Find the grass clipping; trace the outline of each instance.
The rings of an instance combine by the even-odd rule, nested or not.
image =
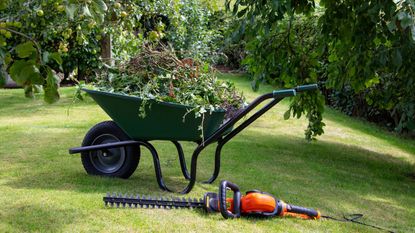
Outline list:
[[[125,64],[121,64],[117,69],[111,69],[106,73],[97,78],[95,85],[99,90],[137,96],[143,99],[143,103],[140,107],[140,117],[145,117],[145,104],[150,100],[177,103],[190,106],[189,112],[194,112],[196,117],[202,117],[203,120],[205,114],[209,114],[213,111],[221,109],[226,111],[225,120],[233,117],[245,104],[245,99],[242,94],[237,92],[233,83],[218,80],[213,69],[207,64],[201,63],[189,58],[179,60],[173,50],[165,46],[159,46],[157,49],[147,46],[138,54]],[[201,126],[199,130],[204,130]]]

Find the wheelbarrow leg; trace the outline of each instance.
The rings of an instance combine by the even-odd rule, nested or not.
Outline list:
[[[172,192],[172,190],[168,189],[163,179],[160,164],[158,154],[156,150],[153,145],[147,142],[141,141],[140,144],[145,147],[151,152],[153,159],[154,166],[156,175],[156,178],[159,186],[162,190]]]
[[[186,180],[189,180],[190,178],[190,176],[187,168],[183,151],[182,147],[180,143],[176,141],[171,141],[176,147],[178,153],[180,164],[181,170],[183,175]]]
[[[209,184],[214,182],[217,178],[219,174],[220,170],[220,166],[221,160],[220,161],[221,151],[224,144],[220,142],[218,142],[218,144],[216,148],[215,157],[215,164],[214,171],[212,175],[209,179],[209,180],[202,182],[205,183],[209,183]]]
[[[189,193],[192,189],[196,181],[196,180],[197,160],[200,153],[206,146],[206,145],[200,144],[199,145],[195,150],[193,153],[191,161],[190,182],[189,180],[189,182],[186,188],[185,188],[179,193],[184,194],[185,194]]]

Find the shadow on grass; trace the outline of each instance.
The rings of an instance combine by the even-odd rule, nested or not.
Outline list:
[[[75,132],[80,131],[80,127],[67,128],[65,132],[59,132],[45,133],[47,139],[41,138],[37,138],[43,146],[43,149],[34,144],[20,152],[24,158],[4,157],[5,161],[14,165],[12,169],[5,169],[5,173],[12,172],[18,170],[27,172],[19,172],[19,177],[11,177],[5,184],[13,188],[24,189],[74,190],[78,192],[93,193],[105,193],[109,191],[114,191],[124,193],[162,193],[158,186],[153,165],[153,159],[150,153],[145,148],[141,147],[141,155],[140,162],[133,176],[128,179],[122,179],[87,175],[82,166],[80,155],[69,155],[66,149],[71,142],[66,140],[72,136]],[[164,180],[168,187],[173,190],[180,191],[187,185],[187,181],[182,177],[179,167],[179,162],[176,150],[173,144],[169,142],[161,144],[159,142],[155,145],[159,150],[160,162]],[[28,137],[22,131],[12,136],[18,138],[23,138]],[[59,140],[48,144],[43,143],[44,140],[48,141],[51,139]],[[189,146],[184,150],[188,152],[190,148]],[[65,148],[61,148],[63,143]]]
[[[143,194],[152,193],[159,194],[164,193],[158,186],[155,176],[153,167],[148,167],[144,168],[139,166],[133,176],[128,179],[121,179],[108,177],[104,177],[88,175],[85,171],[81,170],[82,165],[78,159],[70,168],[78,167],[75,169],[67,169],[63,168],[58,170],[52,170],[49,172],[33,172],[26,176],[22,176],[7,183],[8,186],[19,189],[36,189],[73,191],[87,193],[97,193],[102,194],[115,192],[125,194],[125,193],[134,194]],[[180,185],[180,181],[177,179],[185,179],[181,177],[163,177],[169,188],[178,191],[185,187]]]
[[[300,179],[304,176],[315,174],[329,185],[335,185],[341,183],[341,186],[353,189],[354,184],[360,184],[365,178],[365,182],[374,182],[378,179],[383,181],[398,182],[404,182],[415,188],[415,182],[406,175],[412,171],[411,164],[401,159],[395,158],[390,155],[373,152],[358,147],[320,141],[311,144],[301,138],[289,137],[279,137],[268,134],[255,132],[255,136],[248,134],[239,137],[228,144],[222,153],[222,168],[221,175],[244,175],[247,171],[256,174],[266,173],[270,170],[275,171],[284,171],[282,175]],[[149,191],[159,191],[154,172],[151,156],[147,153],[142,155],[140,163],[136,172],[131,178],[127,180],[89,176],[82,170],[78,155],[73,156],[61,154],[63,160],[56,160],[56,154],[48,156],[47,154],[30,158],[22,165],[30,167],[31,161],[35,164],[43,163],[37,160],[43,160],[44,165],[49,163],[51,169],[33,169],[23,176],[6,184],[14,188],[72,189],[84,192],[100,192],[107,191],[109,187],[122,191],[137,187],[142,190]],[[160,157],[163,173],[172,173],[171,170],[179,168],[177,156],[174,150],[169,156]],[[183,187],[183,178],[180,173],[171,177],[164,176],[167,185],[171,184],[173,189],[178,190]],[[206,154],[200,155],[198,170],[206,169],[204,164],[212,165],[213,154]],[[52,148],[44,148],[35,154],[42,154]],[[160,144],[162,150],[169,151],[170,147]],[[257,182],[254,177],[246,177],[247,181]],[[186,152],[192,151],[187,144],[185,148]],[[65,138],[65,136],[53,136],[57,138]],[[201,181],[200,172],[197,179]],[[210,171],[204,173],[210,175]],[[356,190],[363,194],[362,190]]]

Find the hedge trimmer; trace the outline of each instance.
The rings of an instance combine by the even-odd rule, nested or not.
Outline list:
[[[317,219],[321,216],[318,211],[288,204],[276,199],[273,195],[256,190],[248,191],[245,196],[241,196],[238,186],[228,181],[222,181],[220,186],[219,193],[207,192],[202,199],[190,199],[172,197],[170,198],[143,196],[136,196],[108,195],[103,198],[106,205],[120,207],[162,208],[172,209],[173,208],[202,208],[208,212],[221,212],[224,218],[232,218],[249,215],[264,216],[296,216],[307,219]],[[231,189],[234,193],[232,198],[226,198],[227,189]]]
[[[271,194],[257,190],[248,191],[242,196],[238,186],[225,180],[220,183],[219,193],[207,192],[202,199],[197,199],[173,197],[169,198],[145,196],[135,195],[137,196],[119,195],[115,194],[111,196],[110,194],[103,198],[106,206],[117,207],[144,208],[163,208],[167,209],[190,208],[200,208],[209,213],[214,212],[220,212],[224,218],[238,218],[242,216],[271,217],[278,216],[283,217],[287,216],[305,219],[318,219],[323,218],[345,222],[351,222],[373,227],[377,229],[393,232],[382,228],[357,221],[364,215],[358,214],[353,214],[343,219],[339,219],[328,216],[322,216],[318,210],[292,205],[276,198]],[[227,198],[227,190],[233,190],[233,198]]]

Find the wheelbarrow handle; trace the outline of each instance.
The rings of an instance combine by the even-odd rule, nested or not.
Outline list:
[[[198,147],[194,150],[191,161],[190,181],[188,185],[181,193],[185,194],[191,191],[196,181],[196,170],[198,155],[199,157],[201,151],[211,143],[218,142],[218,144],[215,155],[215,168],[214,173],[210,179],[206,182],[211,183],[218,177],[220,165],[220,156],[221,148],[230,140],[266,112],[286,97],[295,96],[297,92],[300,92],[317,89],[318,85],[314,84],[309,85],[305,85],[290,89],[280,90],[276,90],[272,92],[264,94],[258,97],[253,101],[249,105],[237,112],[237,114],[224,123],[212,134],[202,142],[199,143]],[[268,99],[272,99],[272,100],[256,112],[251,115],[250,117],[234,128],[229,133],[223,134],[260,104]],[[224,215],[228,215],[225,211]]]
[[[298,93],[296,92],[302,92],[316,90],[318,89],[318,85],[316,84],[307,84],[309,85],[304,85],[298,86],[293,89],[275,90],[272,92],[272,96],[275,98],[281,98],[294,96]]]
[[[307,84],[309,85],[304,85],[298,86],[295,88],[296,92],[300,92],[309,91],[316,90],[318,89],[318,85],[316,84]]]

